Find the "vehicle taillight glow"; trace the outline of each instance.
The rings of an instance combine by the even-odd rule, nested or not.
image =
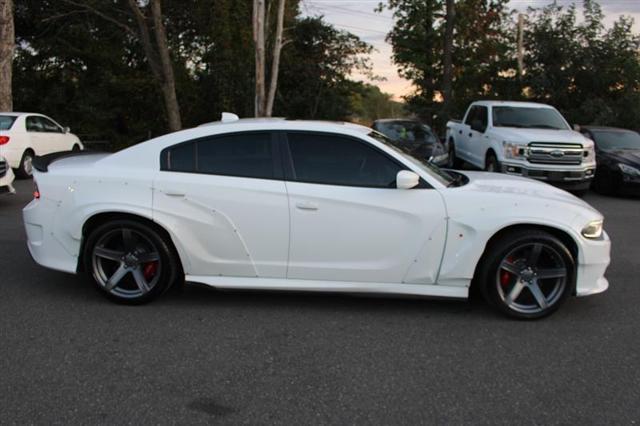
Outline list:
[[[40,194],[39,189],[37,184],[34,179],[33,183],[34,185],[33,193],[34,199],[40,199]]]
[[[4,145],[8,143],[10,139],[10,137],[6,136],[0,136],[0,145]]]

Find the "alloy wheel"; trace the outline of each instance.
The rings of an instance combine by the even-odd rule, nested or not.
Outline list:
[[[116,228],[102,235],[95,245],[92,252],[92,266],[94,278],[103,289],[112,294],[125,299],[138,298],[148,293],[157,285],[162,273],[162,265],[160,251],[151,240],[139,231],[128,228]]]
[[[496,278],[497,292],[499,297],[508,308],[516,312],[524,314],[539,314],[553,307],[562,297],[568,283],[569,267],[560,253],[553,247],[545,243],[536,242],[523,244],[510,251],[503,259],[499,265]]]

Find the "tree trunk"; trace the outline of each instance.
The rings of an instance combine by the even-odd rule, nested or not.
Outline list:
[[[266,117],[272,117],[273,106],[277,89],[280,57],[283,43],[282,38],[284,22],[285,4],[287,0],[279,0],[276,31],[273,49],[272,64],[269,89],[265,112]]]
[[[181,121],[180,110],[177,98],[175,84],[175,78],[168,45],[165,27],[162,18],[162,14],[160,0],[152,0],[151,5],[152,16],[157,49],[162,72],[162,81],[161,85],[167,114],[169,128],[172,132],[182,129]]]
[[[265,0],[254,0],[253,7],[253,26],[255,49],[255,117],[261,117],[265,115],[265,68],[266,64],[265,57]]]
[[[15,46],[15,38],[13,14],[13,0],[0,0],[0,111],[13,111],[12,86],[12,74],[13,58]]]
[[[442,124],[446,123],[449,119],[452,93],[453,68],[452,63],[455,11],[455,5],[454,0],[446,0],[446,21],[444,45],[443,72],[442,93],[443,97],[442,120]]]

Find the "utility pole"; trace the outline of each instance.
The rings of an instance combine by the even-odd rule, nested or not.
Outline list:
[[[521,81],[524,73],[524,44],[523,40],[524,22],[524,15],[521,13],[518,14],[517,29],[517,57],[518,73],[518,77]]]
[[[446,0],[446,16],[444,42],[443,75],[442,87],[443,103],[443,111],[441,123],[442,124],[446,123],[449,118],[452,94],[453,64],[452,64],[455,12],[455,4],[454,0]]]
[[[13,111],[12,86],[12,74],[13,58],[15,46],[15,35],[13,13],[13,0],[0,0],[0,111]]]

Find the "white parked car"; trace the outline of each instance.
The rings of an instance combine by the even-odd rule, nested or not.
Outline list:
[[[552,313],[570,295],[584,296],[604,291],[609,286],[604,274],[609,263],[610,241],[603,229],[603,215],[573,195],[546,184],[527,179],[482,172],[445,172],[394,147],[384,136],[365,127],[349,124],[271,119],[238,121],[226,115],[222,122],[169,134],[112,154],[88,154],[55,159],[43,158],[35,164],[36,197],[23,211],[30,253],[40,265],[71,273],[86,271],[106,296],[122,303],[143,303],[161,294],[175,281],[199,282],[218,288],[378,293],[466,298],[474,286],[499,310],[515,317],[536,318]]]
[[[0,156],[4,157],[15,171],[16,176],[20,178],[29,178],[32,173],[32,164],[34,157],[61,151],[79,151],[83,149],[83,145],[77,136],[71,133],[69,129],[63,127],[50,118],[40,114],[11,112],[0,112]]]
[[[454,166],[457,161],[462,160],[478,168],[494,172],[501,172],[541,180],[578,193],[584,192],[588,189],[595,174],[596,162],[594,142],[578,132],[574,131],[563,117],[555,108],[544,104],[524,102],[478,101],[470,105],[462,122],[452,120],[447,123],[447,139],[450,152],[450,166]]]

